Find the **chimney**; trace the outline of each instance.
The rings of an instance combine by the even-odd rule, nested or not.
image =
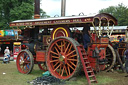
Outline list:
[[[34,19],[36,19],[40,18],[40,0],[34,0],[35,2],[34,8],[35,6],[34,13]]]
[[[66,0],[61,0],[61,16],[65,16],[65,12],[66,4]]]

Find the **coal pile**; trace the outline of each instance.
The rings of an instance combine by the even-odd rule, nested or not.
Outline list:
[[[32,85],[64,85],[65,83],[65,81],[63,80],[61,80],[52,76],[41,76],[43,77],[38,77],[32,81],[27,83],[30,83]]]

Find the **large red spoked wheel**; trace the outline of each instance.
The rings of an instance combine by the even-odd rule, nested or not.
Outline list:
[[[38,68],[39,66],[40,70],[45,71],[47,71],[47,67],[45,63],[40,63],[39,65],[38,63]]]
[[[23,50],[18,54],[16,62],[17,68],[19,72],[24,74],[28,74],[32,71],[34,64],[33,56],[31,52],[27,50]]]
[[[105,67],[106,65],[105,70],[108,71],[114,66],[114,65],[116,61],[116,54],[112,46],[111,45],[108,45],[107,49],[106,47],[106,57],[107,61]]]
[[[74,76],[76,76],[81,69],[82,68],[79,55],[78,51],[76,47],[78,45],[79,45],[74,39],[67,37],[61,37],[54,39],[50,44],[48,48],[47,59],[46,57],[46,62],[48,69],[52,75],[56,77],[56,78],[63,79],[69,79]]]
[[[53,40],[58,37],[62,36],[66,37],[70,37],[71,35],[70,29],[65,27],[56,27],[58,28],[54,28],[51,34],[51,39]]]

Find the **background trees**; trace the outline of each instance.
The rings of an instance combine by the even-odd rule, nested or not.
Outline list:
[[[0,3],[0,29],[8,29],[9,27],[9,22],[16,20],[30,19],[33,18],[34,12],[34,0],[1,0]],[[41,8],[41,10],[40,14],[41,12],[41,17],[50,17],[47,15],[46,14]]]
[[[118,21],[118,25],[121,26],[127,26],[128,24],[128,9],[126,5],[125,7],[125,5],[121,3],[122,4],[118,4],[118,6],[111,6],[105,9],[103,9],[99,10],[99,13],[108,13],[114,16]]]

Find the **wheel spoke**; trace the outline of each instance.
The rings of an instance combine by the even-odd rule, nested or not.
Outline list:
[[[24,64],[21,68],[24,72]]]
[[[60,47],[57,43],[55,44],[59,49],[61,51]]]
[[[55,71],[61,66],[61,62],[54,70]]]
[[[58,59],[56,60],[51,60],[50,63],[56,62],[59,61]]]
[[[67,56],[71,55],[73,53],[77,51],[75,50],[72,51],[65,56]]]
[[[58,54],[60,53],[56,47],[55,48]]]
[[[54,56],[50,56],[53,58],[58,58],[60,57]]]
[[[73,55],[72,55],[67,58],[71,58],[77,56],[77,54]]]
[[[68,46],[67,46],[65,51],[64,54],[66,53],[68,48],[69,48],[70,43],[69,42]]]
[[[67,64],[68,66],[74,70],[75,70],[68,62]]]
[[[53,64],[54,69],[55,67],[59,62],[58,60],[54,66]]]
[[[72,45],[71,45],[68,51],[68,53],[71,51]]]
[[[63,76],[64,70],[64,66],[61,74],[61,76]]]
[[[63,41],[64,45],[64,51],[66,47],[65,48],[66,44],[66,41]]]
[[[26,64],[26,69],[29,70],[30,65],[28,64]]]
[[[77,59],[68,59],[66,60],[73,61],[77,61]]]
[[[65,65],[65,70],[68,77],[68,74],[66,66]]]
[[[61,52],[63,52],[63,43],[61,41]]]
[[[27,63],[26,64],[30,63],[30,61],[26,61],[23,63]]]
[[[58,54],[52,51],[49,51],[53,54],[58,55]]]
[[[68,65],[67,68],[68,66],[68,72],[70,76],[70,69]]]
[[[76,66],[71,60],[70,62],[75,68]]]
[[[62,65],[60,66],[59,75],[61,72]]]
[[[27,60],[28,57],[26,56],[24,59],[23,57],[24,61]]]

